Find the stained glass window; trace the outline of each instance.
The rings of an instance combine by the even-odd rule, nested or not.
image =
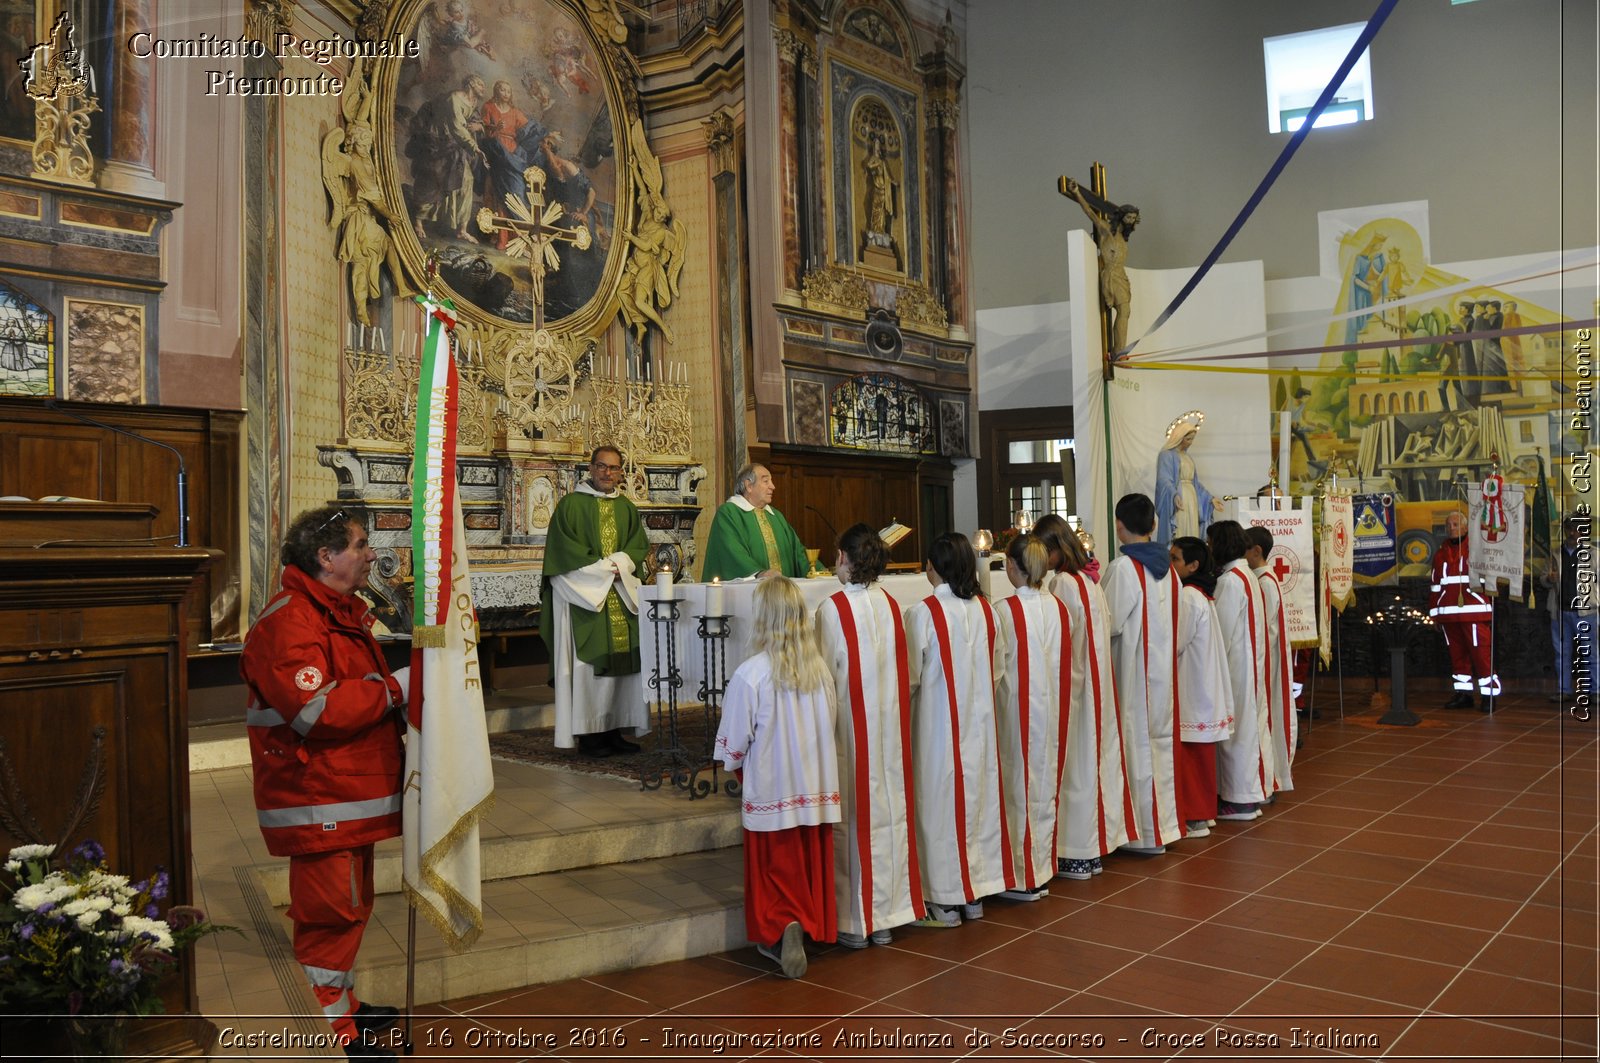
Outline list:
[[[829,421],[831,442],[834,446],[883,451],[930,453],[935,451],[934,422],[931,404],[916,387],[890,375],[866,374],[843,382],[832,390]]]
[[[21,290],[0,280],[0,394],[14,394],[48,396],[54,394],[55,361],[54,316]]]

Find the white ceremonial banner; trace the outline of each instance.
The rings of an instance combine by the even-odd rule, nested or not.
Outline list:
[[[1498,594],[1498,580],[1508,581],[1510,598],[1519,602],[1523,600],[1526,515],[1524,503],[1524,486],[1501,482],[1496,484],[1487,500],[1483,485],[1468,485],[1468,530],[1470,574],[1473,583],[1479,585],[1484,594]]]
[[[1312,499],[1303,496],[1298,501],[1288,498],[1279,499],[1275,509],[1273,499],[1239,499],[1231,508],[1243,526],[1263,526],[1272,533],[1274,545],[1266,564],[1282,586],[1287,623],[1293,648],[1304,648],[1318,645],[1316,578],[1314,562],[1312,518]]]
[[[1323,501],[1320,556],[1330,594],[1330,604],[1341,610],[1350,602],[1353,592],[1354,506],[1350,495],[1329,495]]]

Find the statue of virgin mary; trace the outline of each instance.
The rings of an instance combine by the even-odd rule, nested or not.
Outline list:
[[[1189,449],[1204,421],[1204,413],[1194,409],[1171,421],[1158,459],[1154,502],[1157,516],[1155,541],[1169,544],[1174,537],[1186,536],[1204,537],[1213,515],[1214,498],[1199,479]]]

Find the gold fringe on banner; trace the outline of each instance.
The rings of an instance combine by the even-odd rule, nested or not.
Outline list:
[[[446,644],[446,628],[442,625],[426,625],[422,626],[414,626],[412,630],[412,644],[414,648],[427,649],[443,649]]]

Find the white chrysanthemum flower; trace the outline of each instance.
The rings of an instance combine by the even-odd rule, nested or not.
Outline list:
[[[21,911],[34,911],[41,905],[54,899],[52,890],[44,883],[23,886],[13,894],[12,901],[13,906]]]
[[[131,905],[126,902],[121,902],[116,904],[111,908],[112,914],[120,918],[126,918],[131,912]]]
[[[49,857],[54,853],[56,847],[52,845],[40,845],[35,844],[16,847],[10,850],[8,855],[11,860],[24,861]]]
[[[173,939],[169,925],[163,920],[130,915],[123,922],[123,930],[135,936],[148,935],[152,937],[158,948],[169,949],[173,946]]]
[[[93,910],[93,898],[80,898],[70,901],[62,906],[62,911],[67,917],[77,918]]]
[[[5,863],[5,869],[8,873],[17,874],[22,868],[22,861],[17,859],[8,859]]]
[[[97,910],[85,912],[77,916],[77,922],[79,927],[84,930],[90,930],[101,917],[101,912]]]

